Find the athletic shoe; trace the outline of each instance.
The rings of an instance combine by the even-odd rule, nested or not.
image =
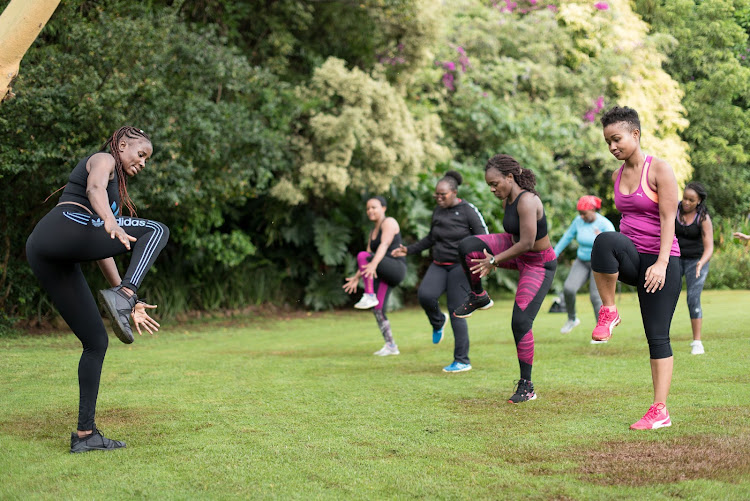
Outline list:
[[[455,361],[450,364],[450,365],[443,368],[443,372],[452,373],[469,371],[473,368],[470,364],[462,363]]]
[[[122,290],[122,286],[99,291],[99,296],[100,302],[111,321],[114,333],[123,343],[128,344],[132,343],[134,339],[130,323],[130,315],[138,300],[136,293],[129,296]]]
[[[580,319],[576,318],[573,320],[568,319],[564,325],[560,330],[561,333],[564,334],[570,333],[572,330],[580,324]]]
[[[379,301],[374,293],[365,293],[362,297],[359,302],[354,305],[354,308],[361,309],[369,309],[374,307],[378,305]]]
[[[590,344],[605,344],[609,341],[607,339],[603,340],[596,340],[592,339],[590,342]]]
[[[613,329],[622,321],[616,309],[614,311],[610,311],[608,307],[602,306],[599,311],[598,322],[592,333],[592,339],[595,341],[607,341],[611,338]]]
[[[705,353],[705,351],[701,341],[697,340],[690,343],[691,349],[691,354],[694,355],[700,355]]]
[[[493,306],[494,303],[485,290],[480,296],[471,291],[466,301],[455,310],[453,315],[459,318],[465,318],[470,317],[473,312],[478,309],[486,310]]]
[[[390,345],[387,342],[381,349],[373,353],[373,355],[380,356],[399,355],[400,353],[396,344]]]
[[[433,329],[432,340],[433,344],[438,344],[443,340],[444,329],[447,324],[449,318],[447,313],[443,313],[444,319],[442,326],[438,329]]]
[[[658,403],[652,405],[644,416],[637,422],[631,425],[629,429],[638,430],[656,429],[671,426],[671,419],[664,403]]]
[[[515,404],[531,400],[534,400],[538,397],[534,390],[534,385],[530,380],[520,379],[517,383],[516,390],[514,394],[510,398],[507,402]]]
[[[77,433],[73,432],[71,435],[71,442],[70,453],[79,453],[98,450],[112,450],[126,447],[125,443],[121,441],[113,440],[104,437],[98,429],[94,428],[93,433],[82,438],[79,438]]]

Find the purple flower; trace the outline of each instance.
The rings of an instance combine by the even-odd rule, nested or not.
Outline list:
[[[592,123],[595,121],[595,112],[592,110],[590,110],[585,113],[584,118],[585,121]]]
[[[456,67],[455,63],[451,61],[447,61],[442,63],[442,67],[447,70],[450,71],[455,71]]]
[[[486,97],[484,98],[488,97],[488,93],[487,92],[483,92],[482,95],[482,97]]]
[[[456,90],[453,84],[454,80],[454,75],[451,73],[446,72],[443,76],[442,81],[445,87],[452,91]]]
[[[610,9],[608,3],[604,2],[599,2],[595,4],[594,3],[594,7],[599,10],[602,11]]]
[[[603,96],[599,96],[595,103],[595,109],[597,113],[603,109],[604,105],[604,98]]]
[[[558,9],[557,6],[550,4],[546,6],[549,10],[553,12],[557,12]]]

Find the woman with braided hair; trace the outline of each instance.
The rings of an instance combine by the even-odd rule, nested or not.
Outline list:
[[[80,267],[80,262],[95,261],[112,288],[99,292],[101,302],[112,323],[115,334],[125,343],[132,343],[134,339],[129,320],[131,316],[140,335],[142,328],[152,334],[160,326],[146,311],[157,307],[138,300],[136,293],[144,277],[167,242],[170,230],[162,223],[134,217],[135,209],[127,191],[127,180],[142,171],[154,151],[150,139],[142,130],[131,127],[122,127],[116,131],[99,152],[82,159],[73,170],[56,207],[41,219],[27,240],[26,251],[31,268],[62,317],[84,346],[78,367],[79,393],[78,428],[71,436],[71,453],[95,450],[109,450],[125,447],[125,442],[105,438],[95,425],[95,413],[102,367],[108,344],[108,337],[97,306]],[[131,251],[132,257],[125,275],[121,278],[113,257]],[[122,205],[128,208],[131,218],[121,215]]]
[[[515,341],[520,369],[520,376],[515,392],[508,401],[515,404],[537,398],[531,378],[534,350],[533,323],[543,301],[551,286],[557,266],[556,256],[551,246],[543,204],[535,190],[536,178],[531,170],[524,168],[511,156],[500,154],[489,159],[485,168],[485,179],[492,193],[501,200],[504,208],[503,227],[507,233],[471,236],[463,239],[459,245],[459,258],[472,289],[465,302],[454,311],[454,315],[460,318],[468,317],[477,309],[488,309],[494,304],[482,286],[481,279],[497,267],[519,270],[519,281],[514,304],[511,326]]]
[[[678,205],[675,232],[680,249],[680,272],[686,278],[687,300],[693,336],[691,344],[691,354],[698,355],[705,353],[701,340],[702,320],[702,311],[700,298],[709,270],[709,261],[713,253],[713,229],[706,205],[707,191],[699,182],[691,182],[686,185],[683,191],[683,199]]]

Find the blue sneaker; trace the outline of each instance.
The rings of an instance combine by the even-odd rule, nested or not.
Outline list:
[[[472,365],[454,361],[450,365],[443,368],[443,371],[448,373],[463,372],[468,371],[472,369]]]
[[[443,340],[444,329],[447,324],[448,320],[448,313],[443,313],[444,317],[444,321],[442,325],[439,329],[433,329],[432,340],[433,344],[438,344]]]

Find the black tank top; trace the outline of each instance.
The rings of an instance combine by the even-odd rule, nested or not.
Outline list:
[[[406,261],[405,257],[394,258],[391,256],[391,252],[402,244],[400,232],[394,236],[392,241],[386,252],[386,256],[395,259],[402,261]],[[378,235],[374,238],[370,240],[370,250],[374,253],[376,252],[381,242],[381,237],[382,231],[378,231]]]
[[[686,225],[682,224],[679,219],[679,211],[675,225],[675,234],[679,244],[681,257],[690,258],[700,258],[703,254],[704,248],[702,238],[702,229],[698,221],[698,214],[690,225]]]
[[[506,205],[503,220],[503,226],[506,232],[514,236],[516,241],[520,239],[520,218],[517,209],[517,205],[519,200],[523,194],[529,192],[524,189],[512,203]],[[546,215],[543,208],[543,217],[537,220],[537,228],[536,239],[537,241],[547,236],[548,232],[546,219]]]
[[[89,159],[92,155],[90,155],[79,162],[70,174],[68,182],[63,191],[58,202],[76,202],[86,207],[93,212],[94,212],[86,193],[88,173],[86,166]],[[120,208],[119,186],[116,174],[109,182],[106,189],[112,211],[115,216],[119,216]]]

